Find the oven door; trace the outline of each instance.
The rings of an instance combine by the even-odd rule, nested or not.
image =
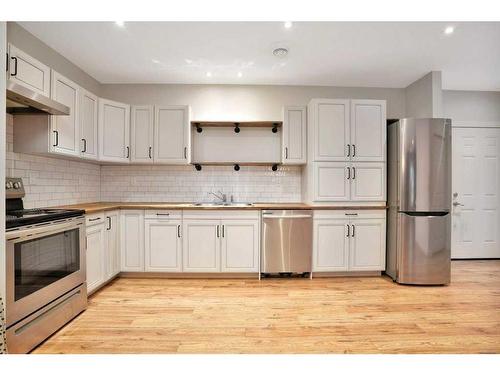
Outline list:
[[[38,310],[72,289],[85,282],[86,277],[85,244],[85,224],[83,216],[62,222],[44,224],[24,229],[16,230],[6,233],[6,297],[6,319],[8,327]]]

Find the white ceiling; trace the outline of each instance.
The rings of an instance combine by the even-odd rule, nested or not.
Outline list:
[[[287,30],[282,22],[126,22],[122,28],[111,22],[23,22],[19,24],[102,83],[271,84],[376,87],[405,87],[431,70],[443,71],[443,85],[444,89],[489,90],[500,91],[500,22],[492,23],[408,23],[296,22]],[[286,58],[273,57],[272,49],[282,45],[290,50]],[[442,31],[450,25],[455,26],[455,33],[446,36]],[[213,75],[207,78],[207,72]]]

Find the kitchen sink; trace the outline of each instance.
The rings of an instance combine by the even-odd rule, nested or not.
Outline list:
[[[253,203],[243,203],[235,202],[231,203],[215,202],[196,202],[198,203],[194,203],[194,206],[217,207],[248,207],[253,206]]]

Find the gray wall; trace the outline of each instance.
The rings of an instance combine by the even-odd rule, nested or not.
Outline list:
[[[404,89],[380,88],[355,88],[312,86],[276,86],[254,85],[180,85],[158,84],[104,84],[101,93],[103,97],[132,104],[190,104],[192,109],[192,119],[197,120],[277,120],[282,118],[282,106],[287,105],[305,105],[313,98],[348,98],[381,99],[387,100],[387,118],[399,118],[405,116],[405,100]]]
[[[442,117],[442,97],[441,72],[434,72],[427,73],[425,76],[414,82],[405,89],[405,97],[406,117]]]
[[[100,83],[70,61],[61,55],[14,22],[7,22],[7,42],[13,44],[22,50],[76,83],[97,95],[100,95]]]
[[[456,120],[464,121],[465,120],[498,122],[500,125],[500,92],[476,91],[457,91],[443,90],[443,100],[444,116]]]

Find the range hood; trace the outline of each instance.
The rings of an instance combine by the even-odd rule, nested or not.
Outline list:
[[[36,92],[9,79],[7,82],[6,94],[7,102],[6,109],[8,113],[17,114],[44,113],[54,115],[70,115],[70,108],[46,96]]]

